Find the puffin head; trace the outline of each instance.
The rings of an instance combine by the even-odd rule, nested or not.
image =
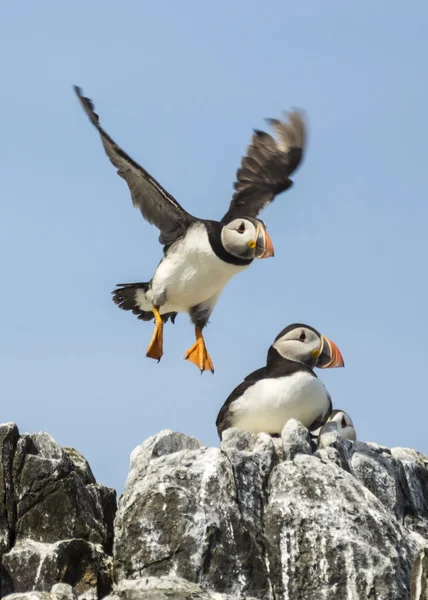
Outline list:
[[[344,362],[341,353],[335,344],[326,337],[310,326],[302,324],[292,324],[285,328],[276,338],[272,346],[277,352],[282,357],[292,361],[299,362],[311,368],[317,367],[322,368],[344,367]]]
[[[333,410],[327,421],[327,423],[333,422],[337,424],[339,432],[342,438],[352,441],[356,441],[356,431],[353,422],[351,418],[345,411],[337,409],[338,410]]]
[[[274,256],[274,250],[272,242],[266,230],[264,223],[260,220],[248,217],[237,218],[223,225],[221,232],[221,241],[223,246],[228,253],[238,258],[242,259],[251,260],[255,258],[266,258]]]

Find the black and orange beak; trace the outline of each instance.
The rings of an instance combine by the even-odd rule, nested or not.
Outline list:
[[[344,367],[344,361],[340,351],[336,345],[322,334],[321,339],[322,344],[321,347],[321,353],[319,357],[318,361],[316,365],[319,368],[331,368]]]
[[[271,239],[268,234],[264,226],[260,224],[257,229],[256,248],[255,253],[255,257],[260,259],[263,258],[274,257],[274,248]]]

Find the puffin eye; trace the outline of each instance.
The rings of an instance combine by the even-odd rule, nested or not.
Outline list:
[[[244,222],[241,222],[241,223],[238,228],[237,231],[242,234],[243,233],[245,232],[245,226]]]
[[[342,421],[341,423],[343,428],[344,428],[348,425],[347,424],[345,416],[342,417]]]
[[[302,331],[298,339],[303,342],[306,340],[306,335],[304,331]]]

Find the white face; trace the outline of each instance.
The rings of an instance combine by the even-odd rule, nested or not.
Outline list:
[[[349,415],[345,412],[341,410],[337,410],[333,411],[331,416],[328,421],[333,421],[337,423],[338,423],[339,427],[354,426],[352,420]]]
[[[236,257],[249,260],[255,258],[256,252],[256,241],[257,233],[256,226],[250,221],[244,218],[240,218],[234,220],[223,227],[221,233],[221,241],[226,251]]]
[[[355,441],[356,437],[355,429],[352,420],[349,415],[345,412],[341,410],[334,410],[328,420],[330,422],[332,421],[337,423],[339,430],[340,434],[346,439],[353,440]]]
[[[315,365],[322,349],[322,339],[313,331],[303,326],[301,326],[290,331],[276,341],[273,346],[283,358],[299,362],[309,366]]]

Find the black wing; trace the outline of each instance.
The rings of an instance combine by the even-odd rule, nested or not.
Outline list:
[[[267,370],[266,366],[259,369],[253,372],[245,378],[243,382],[234,389],[225,402],[220,410],[216,420],[216,425],[219,437],[222,438],[222,434],[224,430],[230,428],[230,415],[229,406],[234,400],[244,394],[246,390],[253,386],[258,381],[263,378]]]
[[[74,86],[75,91],[85,111],[100,134],[105,151],[111,162],[118,170],[118,175],[124,179],[128,185],[134,206],[139,208],[144,218],[159,229],[161,233],[159,240],[161,244],[170,244],[181,235],[183,235],[190,223],[194,222],[195,218],[185,211],[181,206],[150,174],[123,151],[110,137],[99,124],[99,117],[94,111],[94,106],[91,100],[82,95],[82,91],[79,87]]]
[[[229,222],[235,218],[247,216],[254,217],[273,200],[275,196],[288,189],[293,183],[289,178],[299,165],[302,159],[305,145],[306,130],[303,114],[297,111],[289,114],[287,120],[268,119],[276,134],[275,138],[264,132],[256,130],[250,144],[238,170],[234,187],[235,191],[228,211],[223,218],[223,222]]]

